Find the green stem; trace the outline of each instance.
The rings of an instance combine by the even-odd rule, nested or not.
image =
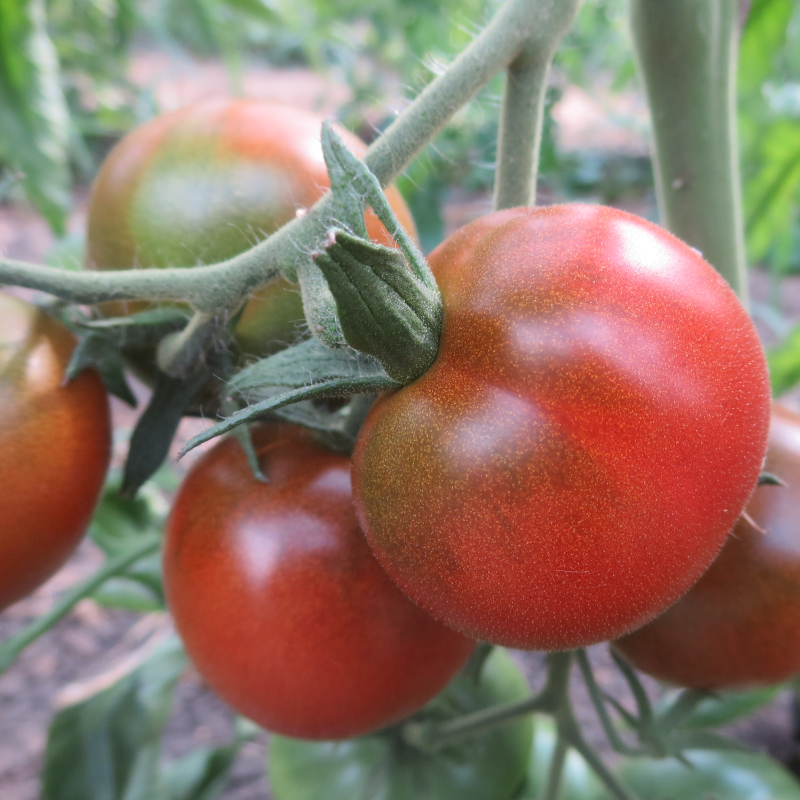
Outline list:
[[[507,68],[499,130],[494,205],[496,210],[530,204],[534,201],[547,83],[551,62],[559,43],[571,24],[580,5],[580,0],[562,0],[550,9],[547,24],[536,30],[521,53]]]
[[[93,593],[107,580],[121,573],[134,563],[158,550],[161,544],[160,540],[149,539],[137,548],[128,551],[106,561],[103,567],[82,583],[71,589],[51,611],[39,617],[18,633],[0,644],[0,675],[9,668],[24,649],[66,616],[79,601]]]
[[[576,652],[576,659],[590,698],[609,742],[615,752],[626,755],[641,755],[646,752],[640,748],[632,748],[623,741],[614,726],[603,698],[602,692],[596,681],[592,668],[585,650],[581,649]]]
[[[702,252],[705,258],[721,273],[747,307],[746,268],[737,137],[736,98],[736,75],[738,51],[738,0],[630,0],[631,23],[639,64],[646,86],[652,119],[657,193],[663,223],[672,232]]]
[[[426,749],[438,749],[464,737],[480,733],[512,719],[535,712],[554,713],[568,687],[571,652],[548,654],[548,674],[546,684],[539,693],[523,700],[500,704],[441,723],[411,722],[404,724],[402,734],[404,739],[411,744]]]
[[[565,691],[560,698],[560,704],[554,715],[557,727],[559,738],[578,752],[616,800],[637,800],[618,780],[605,764],[600,756],[584,738],[570,701],[569,693]]]

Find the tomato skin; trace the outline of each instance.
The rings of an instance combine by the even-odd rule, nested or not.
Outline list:
[[[664,681],[688,687],[708,689],[738,689],[777,683],[800,674],[800,489],[800,416],[778,404],[773,405],[765,470],[779,476],[787,486],[764,485],[757,488],[745,511],[763,532],[753,527],[744,517],[740,518],[716,560],[702,577],[674,606],[649,624],[616,642],[615,647],[636,667]]]
[[[769,386],[763,352],[749,318],[732,291],[696,252],[656,225],[611,208],[576,205],[495,212],[464,227],[433,252],[429,259],[444,299],[444,327],[437,361],[419,380],[378,400],[365,421],[354,454],[354,500],[359,521],[381,564],[409,597],[436,618],[471,637],[513,647],[550,650],[567,649],[619,636],[653,618],[686,591],[713,559],[756,484],[765,449],[769,415]]]
[[[110,456],[110,422],[107,395],[97,372],[87,369],[66,385],[63,376],[75,343],[68,329],[29,302],[0,293],[0,519],[0,610],[24,597],[59,569],[77,546],[86,531],[101,491]]]
[[[113,148],[95,180],[88,210],[86,265],[94,269],[189,266],[226,260],[248,249],[295,217],[298,210],[312,206],[330,187],[320,142],[322,118],[297,108],[257,100],[219,99],[197,103],[158,117],[132,131]],[[266,356],[296,339],[305,321],[298,288],[279,278],[255,291],[234,331],[243,352]],[[397,188],[389,187],[385,192],[401,224],[414,235],[414,222]],[[365,217],[370,238],[388,246],[394,242],[371,210]],[[355,135],[339,127],[338,132],[352,151],[361,156],[367,148]],[[146,302],[127,302],[107,306],[108,313],[122,314],[145,309]]]
[[[268,484],[254,480],[238,441],[227,438],[202,458],[181,486],[167,525],[164,570],[168,601],[189,654],[210,685],[235,708],[264,727],[289,736],[312,739],[341,739],[378,729],[417,710],[441,690],[467,659],[475,643],[435,621],[407,600],[383,572],[363,539],[352,508],[349,459],[326,450],[297,427],[272,425],[254,428],[254,441]]]

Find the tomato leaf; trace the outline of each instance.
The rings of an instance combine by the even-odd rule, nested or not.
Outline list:
[[[749,752],[719,752],[689,751],[684,754],[691,767],[674,760],[631,759],[624,762],[618,772],[623,781],[636,793],[640,800],[697,800],[702,797],[717,800],[800,800],[800,784],[783,766],[767,756]],[[603,794],[591,799],[600,800]]]
[[[47,219],[54,231],[61,236],[64,232],[67,212],[70,206],[70,176],[68,160],[70,117],[60,83],[59,65],[55,49],[46,29],[45,0],[0,0],[0,159],[24,174],[23,186],[29,199]]]
[[[522,717],[480,735],[465,739],[436,753],[423,752],[404,743],[397,727],[378,734],[340,742],[308,742],[275,735],[271,738],[269,765],[270,781],[276,800],[471,800],[508,800],[518,791],[524,777],[531,745],[532,722],[530,717]],[[478,683],[463,674],[454,679],[446,690],[420,712],[420,717],[445,720],[498,703],[522,699],[530,694],[524,677],[505,651],[497,647],[486,661]]]
[[[157,780],[160,735],[169,713],[174,687],[186,664],[186,657],[178,640],[173,638],[163,644],[146,663],[107,689],[80,703],[60,711],[51,723],[42,778],[44,800],[152,800]]]
[[[782,689],[784,685],[778,685],[749,691],[710,693],[696,705],[688,716],[681,723],[684,728],[693,728],[720,727],[752,713],[771,702]],[[666,703],[675,694],[665,697]]]
[[[793,387],[800,379],[800,326],[796,326],[781,344],[768,350],[767,357],[773,394],[779,396]]]

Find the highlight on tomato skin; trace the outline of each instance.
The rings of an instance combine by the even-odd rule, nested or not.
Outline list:
[[[800,674],[800,416],[778,403],[773,405],[765,471],[778,476],[786,485],[761,485],[746,506],[747,515],[739,519],[716,560],[695,585],[677,603],[652,622],[614,643],[617,650],[639,669],[669,683],[700,689],[741,689],[778,683]]]
[[[110,152],[94,181],[88,210],[86,266],[103,270],[142,267],[192,266],[223,261],[251,248],[321,198],[330,187],[320,141],[323,120],[319,115],[294,107],[260,100],[221,98],[195,103],[158,117],[131,131]],[[242,352],[262,357],[294,342],[304,327],[303,308],[298,288],[280,277],[255,290],[234,331]],[[400,223],[413,236],[417,236],[412,217],[398,190],[393,185],[384,190]],[[390,234],[370,209],[364,217],[371,240],[389,246],[394,244]],[[146,301],[103,304],[108,314],[122,314],[146,309]],[[358,137],[337,125],[337,131],[352,152],[362,156],[367,148]]]
[[[210,686],[236,709],[269,730],[303,739],[341,739],[377,730],[416,711],[442,690],[469,657],[475,643],[437,622],[411,603],[382,571],[362,536],[352,506],[349,459],[326,450],[301,429],[285,425],[264,425],[252,429],[255,447],[268,483],[257,482],[237,439],[224,439],[197,463],[179,489],[166,529],[164,576],[168,603],[188,653]]]
[[[607,207],[572,205],[496,212],[465,226],[428,258],[444,298],[444,325],[438,359],[419,380],[376,401],[364,424],[354,454],[354,499],[359,521],[379,561],[404,592],[431,615],[472,638],[518,648],[549,650],[569,649],[617,637],[646,623],[678,599],[701,575],[718,552],[755,486],[765,453],[770,397],[764,354],[752,324],[734,293],[696,251],[648,221]]]
[[[25,597],[60,568],[77,547],[86,532],[101,491],[110,458],[111,438],[108,398],[98,373],[87,369],[65,384],[65,371],[76,342],[66,326],[25,300],[0,292],[0,610]]]

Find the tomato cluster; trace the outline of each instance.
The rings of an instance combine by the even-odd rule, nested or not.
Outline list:
[[[237,709],[271,730],[309,739],[338,739],[380,729],[422,708],[467,662],[476,639],[520,648],[558,650],[621,637],[662,613],[694,584],[718,553],[754,489],[765,453],[770,409],[766,363],[753,327],[733,292],[697,252],[653,224],[610,208],[575,205],[513,209],[489,215],[456,232],[429,257],[445,309],[437,361],[420,379],[378,398],[361,429],[353,460],[328,450],[299,428],[272,422],[251,429],[255,454],[266,481],[256,479],[240,441],[228,438],[206,453],[181,484],[167,525],[163,569],[168,602],[187,650],[209,683]],[[321,119],[271,104],[228,100],[203,103],[161,117],[133,132],[113,150],[94,184],[89,214],[87,266],[101,269],[207,263],[233,257],[316,201],[328,186],[319,140]],[[90,371],[62,386],[72,341],[53,319],[11,297],[0,304],[1,354],[0,485],[16,501],[0,506],[0,608],[26,593],[62,563],[86,527],[106,469],[109,444],[107,405],[98,376]],[[781,553],[783,533],[764,547],[751,522],[783,532],[800,513],[795,494],[760,487],[715,566],[682,601],[654,622],[616,643],[629,658],[654,674],[690,685],[719,686],[775,679],[800,670],[800,660],[775,651],[761,668],[732,669],[743,638],[777,639],[796,626],[796,567]],[[234,329],[243,353],[271,354],[296,337],[304,316],[297,291],[280,279],[256,291]],[[774,411],[768,470],[790,477],[797,471],[799,420]],[[758,588],[738,601],[743,616],[710,634],[735,582]],[[386,190],[401,223],[412,228],[410,216],[395,190]],[[373,240],[393,243],[371,213],[366,225]],[[679,656],[701,639],[718,654]],[[105,312],[128,313],[143,304],[107,304]],[[347,145],[360,154],[364,145],[347,135]]]

